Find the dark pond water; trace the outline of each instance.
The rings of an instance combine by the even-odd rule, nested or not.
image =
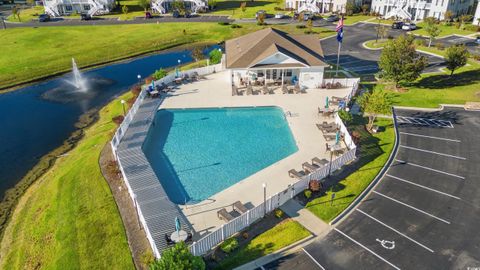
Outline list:
[[[0,199],[4,197],[4,192],[15,185],[38,161],[41,157],[61,145],[69,136],[76,129],[74,125],[82,114],[93,108],[100,108],[116,97],[128,90],[131,86],[138,82],[137,75],[141,75],[143,78],[151,74],[157,69],[176,66],[179,59],[183,63],[190,62],[192,58],[189,51],[176,51],[142,57],[128,61],[86,71],[81,74],[92,83],[92,89],[87,93],[69,95],[68,89],[75,90],[66,87],[66,80],[71,79],[71,74],[42,82],[5,94],[0,94]]]

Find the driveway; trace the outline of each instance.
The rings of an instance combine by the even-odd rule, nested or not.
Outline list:
[[[398,151],[393,162],[379,183],[351,214],[324,238],[307,246],[301,251],[264,266],[264,269],[478,269],[480,265],[480,235],[478,231],[480,224],[480,186],[478,181],[480,173],[480,139],[478,135],[480,131],[480,112],[468,112],[461,109],[449,108],[438,112],[397,111],[397,119],[400,139]]]
[[[342,47],[340,54],[340,66],[346,70],[352,72],[365,76],[366,75],[373,75],[379,71],[378,62],[382,50],[371,50],[363,47],[363,43],[367,41],[376,39],[376,32],[374,24],[360,23],[353,26],[345,26],[344,31],[344,37]],[[337,59],[338,43],[335,36],[321,41],[322,47],[324,52],[325,60],[332,64],[336,64]],[[425,71],[426,73],[439,71],[439,68],[443,67],[444,62],[442,58],[426,54],[422,54],[428,58],[428,65]],[[389,29],[389,35],[396,37],[405,32],[401,30],[395,30]],[[327,25],[326,28],[334,29],[335,25]]]
[[[461,36],[454,35],[452,36],[446,37],[438,39],[437,39],[436,43],[440,42],[441,43],[445,44],[447,47],[450,46],[458,44],[462,44],[466,46],[470,53],[480,55],[480,44],[477,43],[474,38],[472,38]],[[477,35],[480,36],[480,33]]]

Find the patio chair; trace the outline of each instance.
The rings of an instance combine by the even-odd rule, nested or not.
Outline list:
[[[236,96],[239,95],[237,86],[233,85],[232,88],[232,96]]]
[[[253,95],[253,87],[250,85],[248,85],[247,88],[247,95]]]
[[[304,174],[302,174],[302,173],[295,170],[296,169],[292,169],[288,171],[289,176],[292,178],[300,178],[304,176]]]
[[[296,94],[301,93],[301,90],[299,85],[297,83],[294,87],[294,93]]]
[[[305,172],[309,172],[309,173],[313,172],[318,168],[316,167],[311,164],[307,162],[304,162],[302,165],[302,167]]]
[[[225,208],[220,209],[222,210],[217,211],[217,217],[221,220],[225,220],[223,221],[228,222],[234,219],[232,215],[228,212],[227,212]]]
[[[189,232],[187,233],[187,237],[185,241],[185,242],[189,242],[192,241],[193,236],[191,232]]]
[[[328,160],[324,159],[319,159],[318,157],[314,157],[312,160],[312,164],[316,165],[320,167],[325,166],[327,163],[328,165]]]
[[[325,134],[323,135],[326,141],[332,141],[336,140],[336,135],[332,134]]]
[[[167,244],[168,245],[172,245],[176,243],[170,238],[170,236],[168,234],[165,234],[165,240]]]
[[[270,93],[270,92],[267,86],[265,85],[263,85],[262,90],[263,94],[265,95]]]
[[[248,212],[248,210],[240,201],[236,201],[233,205],[233,210],[239,212],[237,213],[243,214],[247,212]]]
[[[330,145],[328,143],[324,144],[326,145],[326,152],[328,152],[332,150]]]
[[[288,94],[288,89],[286,85],[283,85],[282,88],[282,93],[284,94]]]

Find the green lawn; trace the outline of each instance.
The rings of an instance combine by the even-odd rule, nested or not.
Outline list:
[[[131,20],[135,18],[136,17],[143,17],[145,16],[145,12],[143,8],[139,6],[138,1],[134,0],[120,0],[120,5],[117,6],[113,11],[108,14],[99,16],[99,17],[108,18],[118,18],[121,20]],[[128,10],[129,11],[125,14],[122,10],[122,6],[127,6]]]
[[[347,176],[336,185],[328,190],[325,195],[314,199],[307,204],[306,208],[318,217],[328,223],[339,214],[354,201],[376,176],[387,161],[390,154],[393,148],[395,138],[392,120],[388,119],[377,119],[376,124],[381,127],[385,127],[385,131],[377,133],[372,136],[359,124],[364,124],[365,119],[358,116],[355,116],[355,123],[352,127],[361,133],[360,152],[359,159],[356,164],[350,166],[358,166],[355,171]],[[329,202],[333,191],[336,195],[333,205]]]
[[[21,9],[20,12],[20,22],[30,22],[35,19],[38,19],[38,15],[43,14],[44,12],[44,8],[41,6],[34,6],[36,7],[25,9]],[[15,17],[14,19],[13,15],[11,15],[7,17],[7,20],[11,22],[19,22],[18,17]]]
[[[255,18],[255,13],[260,10],[265,10],[269,14],[284,13],[286,14],[290,12],[279,11],[275,11],[275,7],[282,8],[283,10],[285,2],[280,0],[275,1],[262,0],[251,1],[233,0],[217,0],[217,4],[215,10],[208,12],[207,15],[212,14],[223,15],[227,15],[233,18]],[[246,2],[246,8],[245,12],[242,12],[240,5],[242,2]]]
[[[216,269],[232,269],[266,255],[296,242],[310,235],[310,233],[302,226],[298,222],[288,219],[274,227],[252,239],[251,242],[235,251],[228,257],[220,262],[220,266]]]
[[[442,23],[441,24],[440,22],[439,27],[441,30],[439,37],[456,34],[457,35],[468,35],[477,33],[477,32],[466,30],[461,28],[457,28],[454,24],[449,26]],[[412,33],[417,35],[421,35],[428,36],[428,34],[425,30],[425,23],[422,22],[417,24],[418,29],[411,32]]]
[[[105,144],[109,141],[116,126],[112,121],[112,117],[121,114],[122,110],[120,99],[128,99],[133,95],[129,92],[111,103],[101,111],[99,121],[86,130],[85,136],[73,150],[63,157],[58,159],[53,167],[27,190],[19,202],[2,239],[0,251],[0,269],[134,269],[122,221],[108,185],[100,172],[98,161],[100,153]]]
[[[364,44],[367,48],[375,49],[379,49],[384,47],[388,40],[385,40],[379,39],[377,43],[376,40],[372,40],[368,41]]]
[[[346,16],[344,22],[345,25],[352,25],[359,22],[365,21],[370,19],[375,18],[374,16],[358,14],[355,14],[351,16]]]

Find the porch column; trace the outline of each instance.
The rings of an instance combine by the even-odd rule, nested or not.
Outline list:
[[[265,87],[267,84],[267,76],[266,69],[264,69],[264,83]]]
[[[284,69],[280,69],[282,70],[281,82],[281,86],[283,90],[284,80],[284,74],[285,70]]]

